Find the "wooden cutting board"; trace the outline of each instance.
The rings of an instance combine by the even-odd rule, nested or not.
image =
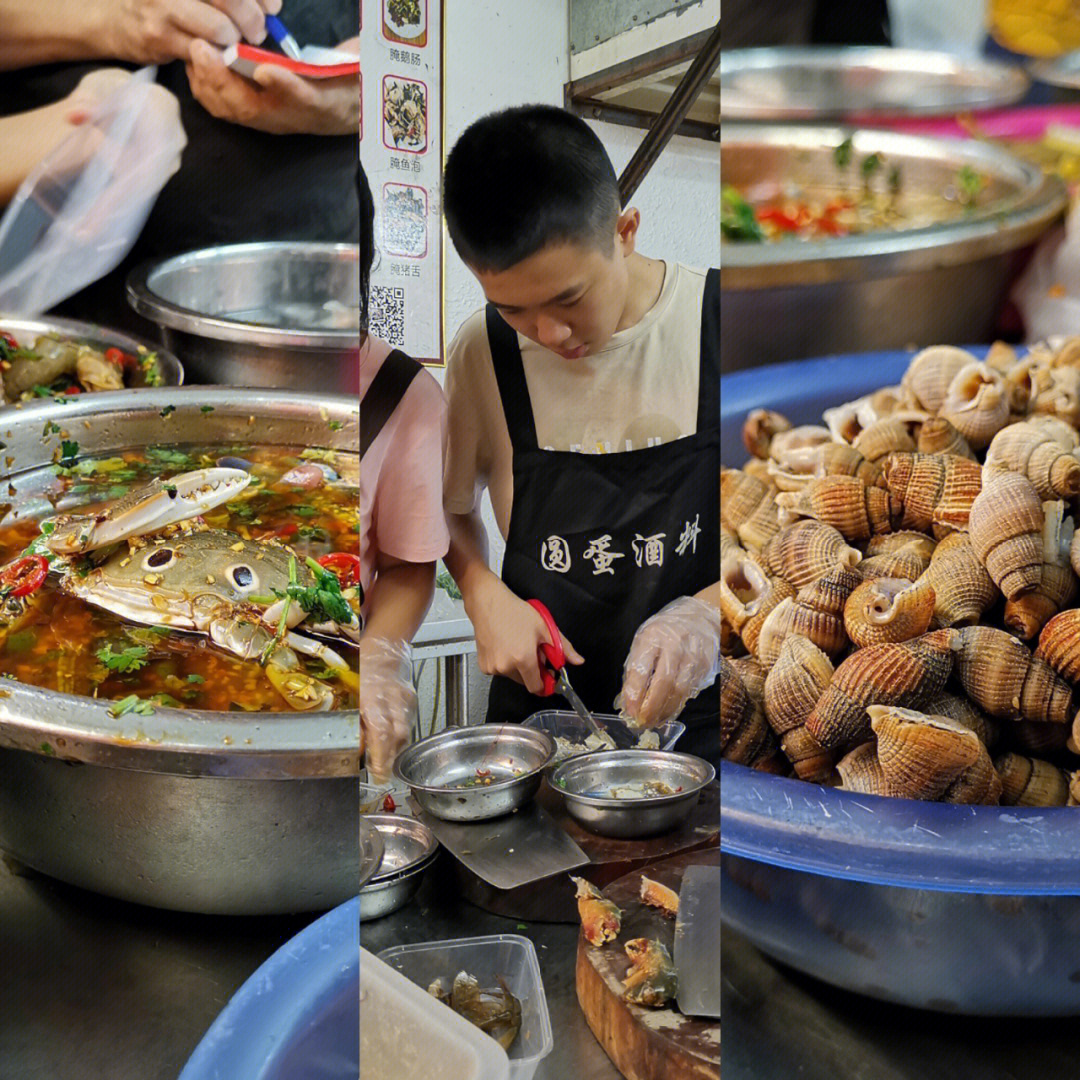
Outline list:
[[[624,949],[625,942],[635,937],[655,938],[672,950],[675,921],[639,901],[641,870],[635,870],[602,889],[604,895],[623,910],[622,927],[618,939],[595,949],[579,934],[576,967],[577,998],[589,1027],[625,1080],[720,1080],[720,1022],[684,1017],[673,1002],[665,1009],[647,1009],[622,1001],[622,981],[629,966]],[[719,851],[715,849],[678,855],[647,867],[646,875],[678,891],[685,868],[693,864],[719,865]]]
[[[601,888],[632,871],[671,856],[719,845],[719,783],[715,781],[704,789],[697,805],[687,819],[670,832],[647,839],[625,840],[599,836],[584,829],[566,812],[564,800],[545,781],[538,792],[537,801],[589,858],[589,864],[574,872]],[[545,922],[576,922],[578,918],[574,890],[566,874],[555,875],[509,890],[498,890],[455,860],[454,870],[462,896],[490,913],[521,920]]]

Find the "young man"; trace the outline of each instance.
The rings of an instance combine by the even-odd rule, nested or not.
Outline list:
[[[719,651],[719,277],[637,254],[638,210],[620,210],[616,175],[599,139],[583,121],[557,108],[531,105],[484,117],[466,130],[447,158],[443,208],[455,247],[484,290],[489,306],[466,321],[449,349],[447,379],[450,431],[445,491],[451,538],[447,564],[458,583],[475,630],[481,669],[494,675],[487,720],[517,722],[554,703],[535,695],[542,688],[536,646],[549,638],[543,620],[525,601],[537,597],[549,608],[562,632],[575,688],[591,710],[610,713],[617,697],[625,716],[647,727],[678,715],[690,728],[681,746],[716,759],[719,755],[719,689],[714,683]],[[506,547],[501,580],[490,570],[478,504],[486,485]]]

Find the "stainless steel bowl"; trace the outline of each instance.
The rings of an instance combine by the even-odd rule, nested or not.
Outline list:
[[[552,787],[564,797],[568,813],[585,828],[601,835],[627,839],[645,837],[668,831],[688,816],[699,799],[701,790],[715,778],[715,768],[706,761],[693,755],[661,751],[621,750],[587,754],[570,759],[559,766],[551,779]],[[629,784],[647,780],[658,781],[683,790],[670,796],[622,799],[592,793],[609,789],[613,784]]]
[[[406,816],[391,814],[367,815],[366,820],[381,836],[384,847],[382,862],[377,871],[359,891],[360,922],[378,918],[396,911],[410,900],[419,887],[423,875],[437,855],[438,843],[431,831],[422,823]]]
[[[458,821],[478,821],[503,815],[523,805],[536,794],[543,776],[543,770],[556,754],[554,740],[546,733],[516,725],[480,725],[443,731],[420,740],[405,749],[395,761],[394,776],[409,786],[422,809],[443,820]],[[468,787],[458,786],[476,776],[478,768],[490,772],[493,783]]]
[[[42,317],[30,319],[0,314],[0,330],[13,335],[20,345],[29,346],[41,334],[54,333],[88,344],[102,351],[113,346],[135,356],[145,351],[154,353],[156,357],[155,370],[162,386],[178,386],[184,382],[184,370],[177,358],[167,349],[114,329],[87,322],[60,318]],[[147,373],[139,368],[124,377],[128,387],[147,387]]]
[[[128,301],[138,313],[157,323],[164,345],[183,357],[192,381],[247,386],[284,387],[333,393],[358,392],[359,248],[354,245],[305,242],[268,242],[208,248],[135,268],[127,279]]]
[[[385,842],[382,834],[375,824],[361,817],[359,824],[359,848],[360,856],[358,869],[359,873],[358,884],[361,889],[375,876],[383,862],[385,855]]]
[[[5,680],[0,699],[0,847],[36,870],[94,891],[159,907],[211,913],[262,914],[325,909],[356,895],[359,863],[359,729],[356,711],[305,714],[210,712],[157,707],[151,715],[110,717],[109,703]],[[359,443],[355,398],[272,391],[198,387],[82,394],[63,406],[44,401],[6,411],[0,432],[13,463],[6,478],[15,488],[13,516],[46,512],[50,504],[32,492],[35,470],[49,467],[60,436],[41,437],[51,421],[77,432],[82,453],[106,454],[163,442],[319,445],[348,453]],[[176,409],[162,421],[165,406]]]
[[[906,192],[944,195],[965,165],[988,179],[976,209],[955,220],[927,227],[874,232],[802,242],[721,242],[721,354],[723,371],[824,354],[988,339],[1009,286],[1032,243],[1060,218],[1068,200],[1062,182],[995,146],[862,129],[853,133],[855,159],[879,152],[889,164],[899,164]],[[807,192],[839,191],[833,152],[851,131],[839,127],[730,124],[722,126],[721,159],[724,182],[742,190],[777,191],[791,181]]]
[[[963,58],[941,52],[885,47],[817,47],[769,47],[734,50],[722,54],[720,69],[721,118],[727,120],[834,120],[859,115],[942,115],[1005,106],[1022,98],[1030,82],[1017,66],[983,58]]]

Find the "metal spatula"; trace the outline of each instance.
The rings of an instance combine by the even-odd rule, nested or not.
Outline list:
[[[720,868],[716,866],[692,865],[686,869],[681,884],[674,939],[674,961],[678,976],[677,1002],[683,1015],[720,1018]]]

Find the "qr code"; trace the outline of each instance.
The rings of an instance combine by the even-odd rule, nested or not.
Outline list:
[[[370,287],[369,308],[369,331],[373,335],[396,347],[402,347],[405,343],[405,291],[403,287],[374,285]]]

